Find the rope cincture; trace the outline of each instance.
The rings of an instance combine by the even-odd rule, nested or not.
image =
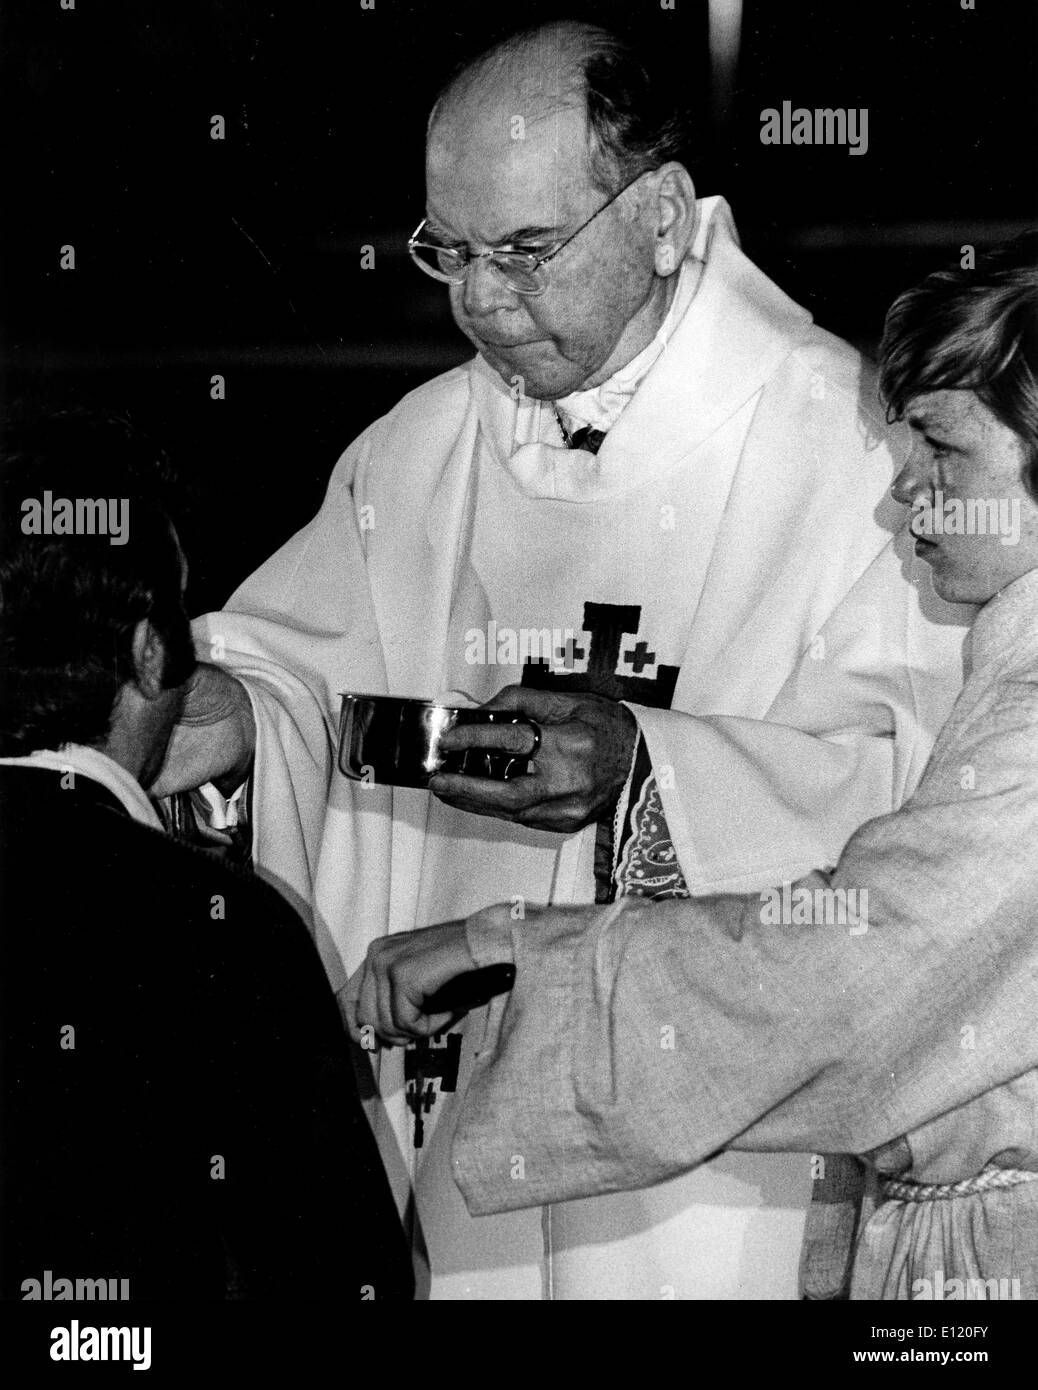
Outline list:
[[[1023,1183],[1038,1180],[1038,1172],[1034,1171],[999,1167],[990,1163],[979,1174],[952,1184],[921,1184],[893,1179],[886,1180],[881,1183],[881,1191],[887,1200],[916,1203],[970,1196],[993,1190],[1007,1189]]]

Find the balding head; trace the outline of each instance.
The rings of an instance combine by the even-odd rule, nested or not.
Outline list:
[[[681,117],[661,99],[661,85],[653,83],[636,53],[618,37],[598,26],[575,21],[559,21],[518,32],[493,45],[454,75],[436,100],[429,121],[430,139],[440,118],[449,114],[466,123],[485,121],[490,107],[503,107],[526,122],[546,119],[563,110],[575,111],[586,121],[587,157],[591,181],[604,193],[613,193],[641,171],[681,158],[684,133]]]
[[[695,227],[695,198],[689,174],[679,163],[660,159],[659,134],[668,127],[652,118],[651,83],[623,44],[595,26],[564,22],[529,30],[497,45],[454,76],[433,109],[427,143],[427,238],[475,253],[464,283],[451,285],[451,305],[457,324],[515,392],[551,400],[603,381],[641,350],[661,323],[674,290],[673,276],[687,252]],[[508,247],[544,259],[543,292],[526,297],[506,282],[487,257],[490,250]],[[651,118],[636,111],[632,99],[641,92]]]

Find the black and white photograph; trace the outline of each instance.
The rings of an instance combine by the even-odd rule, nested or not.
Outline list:
[[[161,1381],[285,1343],[306,1386],[369,1321],[409,1329],[416,1375],[436,1326],[400,1316],[419,1302],[693,1302],[690,1362],[792,1370],[810,1344],[823,1371],[908,1362],[1009,1364],[1027,1303],[1038,1296],[1038,8],[987,0],[838,5],[817,0],[533,0],[515,10],[464,0],[3,0],[0,15],[4,147],[0,252],[0,1322],[19,1385],[141,1371]]]

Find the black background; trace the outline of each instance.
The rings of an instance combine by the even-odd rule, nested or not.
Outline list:
[[[813,0],[746,0],[734,99],[726,122],[712,109],[703,0],[581,4],[529,3],[511,12],[499,4],[339,0],[78,0],[69,12],[56,0],[7,0],[2,12],[3,166],[2,281],[4,395],[48,403],[104,405],[123,411],[165,444],[192,490],[181,528],[192,563],[191,610],[219,605],[233,586],[315,510],[336,456],[355,434],[410,388],[470,355],[449,317],[445,292],[410,265],[404,242],[423,214],[422,141],[428,105],[455,62],[510,24],[562,16],[592,17],[640,40],[693,120],[689,161],[700,192],[729,198],[748,253],[826,326],[866,348],[875,342],[890,297],[968,242],[980,247],[1035,221],[1037,10],[1032,3],[978,0],[972,12],[955,0],[843,4]],[[869,108],[869,151],[761,145],[760,112],[785,100],[796,105]],[[209,398],[213,373],[226,377],[226,400]],[[75,246],[76,270],[58,269],[64,244]],[[214,113],[226,119],[226,139],[209,138]],[[375,270],[360,269],[364,245],[375,247]]]

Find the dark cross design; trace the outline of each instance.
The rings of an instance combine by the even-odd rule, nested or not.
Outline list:
[[[531,688],[574,694],[587,692],[657,708],[670,708],[680,669],[676,666],[658,665],[655,677],[641,676],[640,671],[655,660],[655,653],[650,653],[646,642],[640,641],[624,659],[638,674],[620,676],[616,674],[624,637],[637,635],[641,614],[641,605],[617,605],[585,602],[582,628],[591,634],[587,672],[562,673],[554,670],[545,658],[527,659],[522,675],[522,685]]]
[[[640,675],[645,666],[656,664],[656,653],[648,651],[648,644],[643,641],[639,641],[631,652],[624,655],[624,661],[633,667],[635,673]]]
[[[567,639],[563,647],[556,649],[556,661],[561,663],[568,667],[572,668],[578,660],[582,660],[585,655],[585,649],[577,645],[576,640],[572,637]]]
[[[414,1148],[422,1147],[424,1139],[424,1114],[429,1113],[436,1098],[435,1089],[431,1081],[426,1084],[424,1092],[417,1083],[412,1083],[407,1092],[407,1102],[415,1117]]]
[[[437,1097],[431,1079],[439,1078],[441,1092],[452,1092],[456,1090],[462,1040],[461,1034],[449,1033],[442,1046],[436,1046],[434,1040],[422,1039],[407,1047],[404,1058],[405,1088],[406,1102],[415,1118],[414,1145],[416,1149],[422,1147],[424,1139],[424,1115],[429,1113]]]

